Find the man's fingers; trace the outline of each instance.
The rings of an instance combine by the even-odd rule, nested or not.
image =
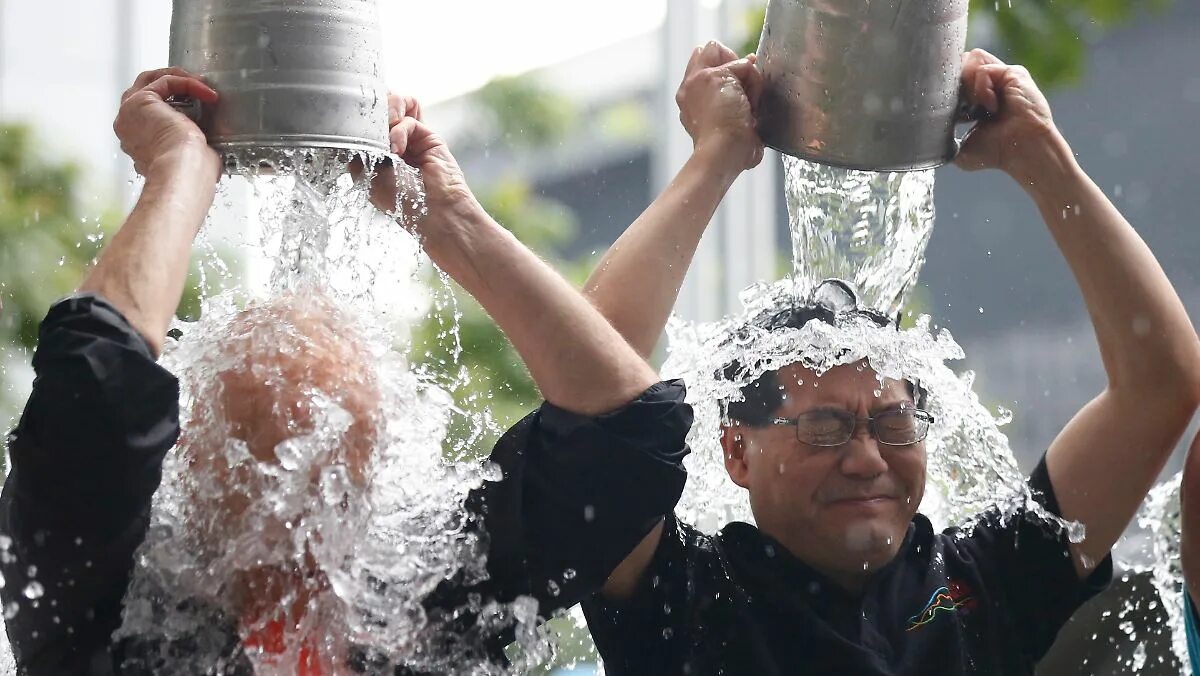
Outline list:
[[[763,80],[761,72],[749,58],[744,58],[727,63],[725,67],[741,84],[752,106],[756,106],[763,88]]]
[[[131,87],[124,92],[122,96],[122,103],[130,96],[163,77],[167,75],[199,79],[197,76],[179,67],[165,67],[140,73]]]
[[[684,81],[690,78],[692,74],[705,68],[703,64],[703,54],[705,47],[701,46],[694,49],[685,70]]]
[[[725,63],[736,60],[739,58],[738,54],[730,48],[722,43],[718,42],[709,43],[714,45],[718,58]]]
[[[711,41],[698,47],[694,50],[685,72],[685,79],[700,70],[717,67],[738,59],[738,55],[722,43],[715,41]]]
[[[443,143],[440,136],[423,122],[414,118],[406,118],[406,145],[403,152],[398,152],[408,165],[419,167],[435,157],[428,154]],[[440,159],[454,161],[443,147]]]
[[[732,50],[723,44],[717,41],[710,41],[700,49],[700,60],[704,68],[716,67],[721,65],[738,59],[738,55]]]
[[[405,116],[414,118],[420,121],[423,121],[423,117],[422,108],[418,100],[415,97],[408,96],[404,97],[405,107]]]
[[[974,106],[981,106],[990,113],[995,114],[999,112],[1000,102],[1000,91],[1005,80],[1008,76],[1009,66],[1002,64],[981,64],[963,71],[964,94],[968,102]]]
[[[405,104],[402,96],[389,92],[388,97],[388,121],[389,129],[397,124],[403,119],[405,110]]]
[[[392,151],[396,154],[405,157],[416,134],[420,121],[413,117],[406,117],[390,128],[389,137]]]
[[[964,71],[970,70],[984,65],[1005,64],[1002,60],[984,49],[974,49],[964,54],[962,60],[962,64]]]
[[[393,127],[402,121],[404,118],[411,117],[421,120],[423,119],[422,109],[420,103],[416,98],[409,96],[403,96],[392,93],[389,93],[388,100],[389,128]]]
[[[190,76],[170,75],[163,75],[148,85],[143,87],[141,91],[148,91],[153,93],[164,100],[172,96],[183,96],[190,97],[205,103],[215,103],[218,98],[217,92],[200,80]]]

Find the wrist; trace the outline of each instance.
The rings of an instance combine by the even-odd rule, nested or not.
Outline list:
[[[723,135],[714,135],[696,141],[690,161],[703,169],[706,175],[713,176],[731,185],[746,168],[747,161],[744,141]]]
[[[463,198],[439,205],[429,204],[429,213],[416,222],[415,229],[426,252],[434,262],[457,279],[456,271],[464,267],[470,268],[469,258],[477,251],[479,241],[504,229],[489,216],[482,206],[473,196],[468,194]]]
[[[1040,203],[1053,198],[1064,189],[1078,180],[1081,170],[1071,148],[1063,136],[1056,131],[1019,149],[1019,156],[1006,171],[1034,200]]]
[[[203,144],[186,144],[174,148],[156,157],[146,168],[145,175],[148,184],[169,182],[182,177],[191,182],[200,177],[211,182],[213,188],[219,179],[222,169],[220,157],[212,148]]]

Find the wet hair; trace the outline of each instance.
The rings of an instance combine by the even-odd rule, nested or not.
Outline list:
[[[881,328],[890,327],[899,328],[898,317],[894,320],[880,313],[868,309],[858,308],[839,312],[820,304],[791,306],[780,310],[766,312],[751,320],[736,333],[734,339],[744,338],[753,330],[772,332],[785,329],[799,329],[815,320],[834,326],[839,317],[865,317]],[[777,370],[772,370],[764,373],[755,380],[741,388],[742,401],[721,401],[723,418],[751,426],[765,426],[783,404],[783,395],[781,391]],[[721,369],[717,377],[732,381],[749,366],[736,359]],[[910,381],[905,381],[919,408],[923,407],[926,400],[926,391]]]

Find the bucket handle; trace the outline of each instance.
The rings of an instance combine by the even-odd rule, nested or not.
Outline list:
[[[956,118],[957,124],[972,124],[991,121],[996,116],[980,104],[971,104],[964,98],[960,98],[960,101]],[[956,135],[954,141],[955,146],[954,157],[958,156],[966,136],[959,137]]]
[[[202,105],[200,101],[191,97],[185,96],[170,96],[165,101],[176,110],[182,113],[194,122],[199,123],[202,115]]]

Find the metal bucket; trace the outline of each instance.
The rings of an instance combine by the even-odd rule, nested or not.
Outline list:
[[[954,128],[960,109],[961,60],[966,41],[968,0],[770,0],[757,58],[766,83],[758,114],[760,135],[766,145],[803,159],[845,168],[876,171],[905,171],[936,167],[953,159],[959,150]]]
[[[221,97],[218,103],[200,110],[200,123],[212,145],[223,150],[278,148],[327,148],[384,153],[389,152],[387,90],[381,75],[382,44],[376,0],[174,0],[169,63],[203,76]]]

